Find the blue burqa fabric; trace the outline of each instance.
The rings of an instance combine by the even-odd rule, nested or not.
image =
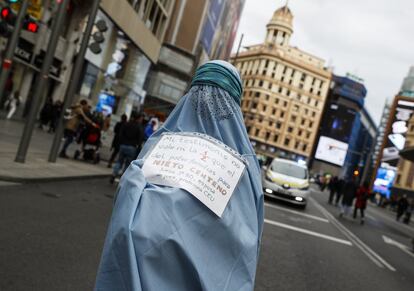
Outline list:
[[[219,86],[195,85],[180,101],[165,123],[147,142],[137,160],[132,163],[121,179],[116,196],[114,207],[97,276],[95,290],[117,290],[186,291],[207,290],[211,291],[234,290],[253,290],[263,223],[263,195],[261,186],[259,165],[247,135],[240,108],[234,98]],[[155,185],[147,182],[141,169],[146,155],[164,132],[194,132],[206,134],[224,143],[244,156],[248,165],[223,214],[220,218],[187,191],[178,188]],[[217,65],[224,66],[239,78],[237,71],[229,63],[214,61]]]

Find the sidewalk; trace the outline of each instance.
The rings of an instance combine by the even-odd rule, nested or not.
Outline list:
[[[81,179],[99,177],[109,177],[111,173],[111,169],[105,168],[106,164],[102,161],[101,164],[95,165],[85,162],[66,159],[60,159],[55,163],[49,163],[47,160],[53,139],[53,135],[47,133],[36,127],[33,134],[25,164],[18,163],[14,162],[15,157],[24,126],[23,121],[17,121],[0,119],[0,181],[21,182],[28,182],[58,180]],[[72,144],[69,153],[73,157],[73,151],[77,148],[77,144]]]

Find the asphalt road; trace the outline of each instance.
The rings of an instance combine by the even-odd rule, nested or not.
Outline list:
[[[395,222],[390,213],[371,206],[364,226],[350,218],[338,218],[338,209],[326,204],[327,194],[315,191],[307,208],[303,210],[273,201],[266,200],[266,217],[255,291],[274,290],[414,290],[414,254],[403,247],[411,245],[411,237],[414,237],[414,227]],[[91,180],[19,185],[0,182],[0,290],[92,290],[112,204],[112,199],[115,188],[102,180]]]

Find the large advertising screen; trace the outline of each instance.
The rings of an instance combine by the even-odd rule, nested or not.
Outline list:
[[[391,125],[389,130],[385,136],[385,144],[383,149],[381,162],[388,166],[392,167],[396,167],[398,163],[399,159],[399,152],[405,147],[406,134],[408,130],[408,122],[411,117],[414,113],[414,101],[405,100],[397,97],[395,101],[395,114],[392,116],[390,116],[391,121]]]
[[[389,167],[380,167],[377,172],[377,175],[374,183],[373,190],[373,191],[385,196],[389,198],[391,192],[391,188],[393,184],[396,174],[396,169],[393,169]]]
[[[339,166],[343,166],[344,164],[348,149],[348,144],[325,136],[321,136],[318,145],[315,156],[316,159],[328,162]]]
[[[322,122],[321,135],[319,139],[315,156],[316,159],[330,163],[341,167],[344,165],[348,149],[348,143],[350,139],[355,119],[356,114],[355,110],[346,106],[332,102],[328,106],[325,116]]]

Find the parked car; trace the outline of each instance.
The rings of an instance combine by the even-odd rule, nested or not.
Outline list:
[[[310,194],[309,185],[309,172],[306,166],[297,163],[297,162],[284,159],[276,158],[272,162],[263,175],[262,180],[265,195],[274,198],[298,205],[305,208]]]

